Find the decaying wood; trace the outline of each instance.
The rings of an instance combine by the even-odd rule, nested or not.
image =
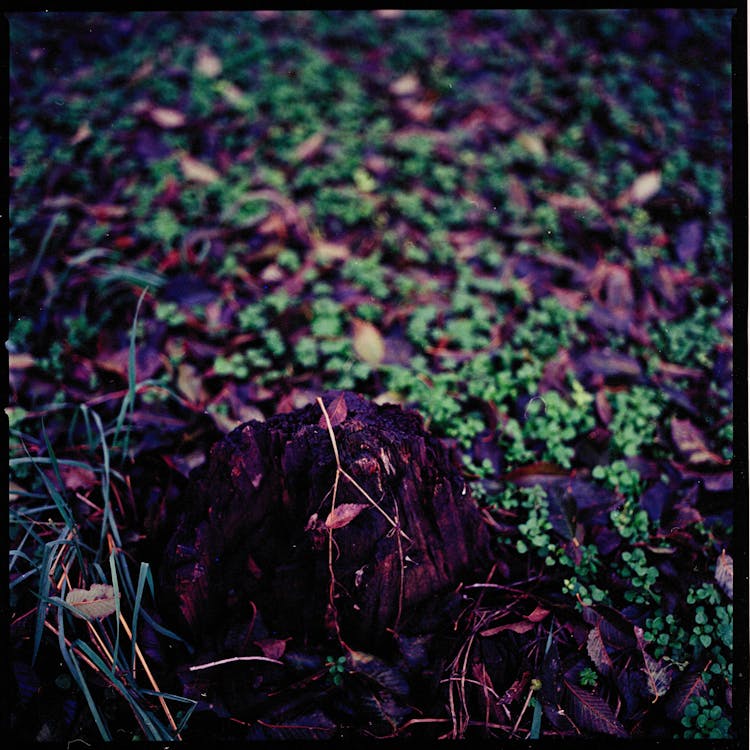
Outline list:
[[[190,488],[175,511],[173,534],[165,552],[161,575],[162,598],[174,605],[196,639],[260,617],[273,635],[316,639],[333,634],[334,626],[348,643],[374,646],[390,632],[418,632],[420,613],[442,594],[489,568],[489,535],[460,470],[456,452],[425,431],[420,416],[394,405],[379,406],[355,394],[331,392],[315,404],[264,421],[244,423],[212,447],[204,465],[192,472]]]

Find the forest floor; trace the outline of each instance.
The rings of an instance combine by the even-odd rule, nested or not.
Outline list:
[[[734,549],[734,528],[746,520],[747,490],[734,482],[747,457],[735,449],[733,203],[732,10],[531,10],[10,14],[9,424],[10,428],[10,728],[19,740],[400,737],[536,738],[594,736],[737,739],[747,728],[746,669],[733,644],[733,558],[746,563],[747,549]],[[404,636],[390,658],[341,650],[337,643],[305,644],[271,631],[214,660],[255,655],[279,664],[245,661],[188,673],[189,651],[160,608],[156,575],[166,522],[211,444],[243,421],[264,419],[314,402],[327,389],[347,390],[419,411],[429,431],[459,448],[464,475],[490,529],[497,561],[488,579],[466,582],[449,631]],[[84,611],[68,593],[100,583],[104,610]],[[215,686],[229,669],[243,686],[242,695],[224,695]]]

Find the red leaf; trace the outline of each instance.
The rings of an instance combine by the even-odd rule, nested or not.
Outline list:
[[[665,712],[669,718],[678,721],[683,717],[686,706],[694,696],[704,696],[706,693],[706,686],[703,680],[701,671],[685,673],[678,676],[674,681],[672,691],[665,703]]]
[[[596,693],[592,693],[578,686],[564,677],[563,682],[566,689],[568,698],[568,713],[581,729],[621,737],[628,737],[627,733],[624,727],[617,719],[608,703]]]
[[[600,674],[605,675],[611,674],[613,667],[613,663],[606,649],[603,638],[598,626],[590,629],[587,639],[587,652]]]
[[[343,393],[341,393],[329,403],[326,407],[331,426],[334,427],[344,422],[347,415],[347,406]],[[325,416],[323,414],[319,420],[318,425],[323,428],[327,428],[327,424]]]

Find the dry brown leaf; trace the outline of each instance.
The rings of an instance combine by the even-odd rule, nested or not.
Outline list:
[[[201,46],[197,52],[195,63],[195,70],[207,78],[214,78],[221,74],[222,70],[222,64],[220,59],[208,46]]]
[[[247,94],[234,84],[228,81],[222,80],[217,83],[218,90],[227,103],[242,111],[250,107],[251,101]]]
[[[517,141],[528,153],[541,159],[547,158],[547,151],[544,142],[540,136],[532,132],[524,131],[517,136]]]
[[[702,432],[688,420],[682,420],[674,417],[671,422],[671,431],[673,440],[678,450],[689,464],[703,464],[707,463],[725,465],[729,462],[708,449]]]
[[[78,466],[60,463],[59,469],[62,480],[65,487],[70,490],[75,490],[93,487],[96,483],[96,476],[93,470],[83,466]]]
[[[203,184],[211,184],[219,180],[221,176],[218,171],[209,165],[194,158],[187,154],[181,154],[180,159],[180,166],[186,179],[195,182]]]
[[[9,368],[18,370],[27,369],[34,366],[35,361],[32,355],[28,353],[11,353],[9,356]]]
[[[376,327],[367,321],[362,321],[354,318],[353,322],[353,346],[356,354],[363,361],[373,366],[377,366],[382,361],[385,354],[385,343],[382,336]]]
[[[66,603],[71,606],[80,613],[82,617],[101,619],[115,612],[116,606],[116,600],[113,585],[97,583],[92,585],[87,589],[72,589],[66,596]]]
[[[184,114],[178,110],[170,108],[160,107],[154,107],[149,114],[152,121],[160,127],[166,129],[178,128],[184,126],[186,122],[186,118]]]
[[[348,259],[351,253],[349,248],[346,244],[331,242],[322,239],[314,241],[313,252],[315,261],[324,265],[329,265],[337,261]]]
[[[344,422],[347,415],[347,406],[343,393],[341,393],[325,408],[332,428]],[[319,421],[319,426],[326,428],[327,422],[324,414]]]
[[[199,404],[205,400],[205,394],[201,378],[196,367],[187,363],[182,363],[178,366],[177,389],[185,396],[187,400],[194,404]]]
[[[93,135],[93,131],[92,131],[88,121],[83,121],[79,126],[70,141],[70,145],[76,145],[86,140]]]
[[[391,83],[389,87],[391,94],[398,97],[413,96],[419,93],[421,86],[419,79],[415,73],[407,73]]]
[[[337,506],[330,512],[325,521],[326,528],[331,529],[341,528],[347,525],[363,511],[371,506],[366,504],[346,503]]]
[[[618,196],[615,203],[616,207],[621,209],[628,205],[641,205],[645,203],[655,196],[661,188],[661,172],[656,170],[645,173],[637,177],[631,185]]]
[[[715,579],[718,585],[730,599],[733,599],[733,558],[723,550],[721,556],[718,558],[715,571]]]
[[[325,141],[325,133],[321,132],[317,132],[307,138],[294,149],[294,157],[298,160],[303,162],[310,159],[319,153]]]

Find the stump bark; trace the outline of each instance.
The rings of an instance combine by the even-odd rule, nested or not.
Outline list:
[[[315,403],[264,422],[251,421],[236,428],[212,447],[205,463],[191,474],[190,488],[170,521],[175,525],[159,572],[163,597],[178,611],[192,638],[205,643],[207,637],[260,616],[272,635],[321,640],[338,629],[346,642],[371,650],[392,632],[420,632],[420,615],[463,580],[487,570],[490,564],[489,535],[461,472],[457,452],[425,430],[419,415],[394,405],[378,405],[350,392],[328,392],[322,400],[332,428],[339,464],[323,410]]]

